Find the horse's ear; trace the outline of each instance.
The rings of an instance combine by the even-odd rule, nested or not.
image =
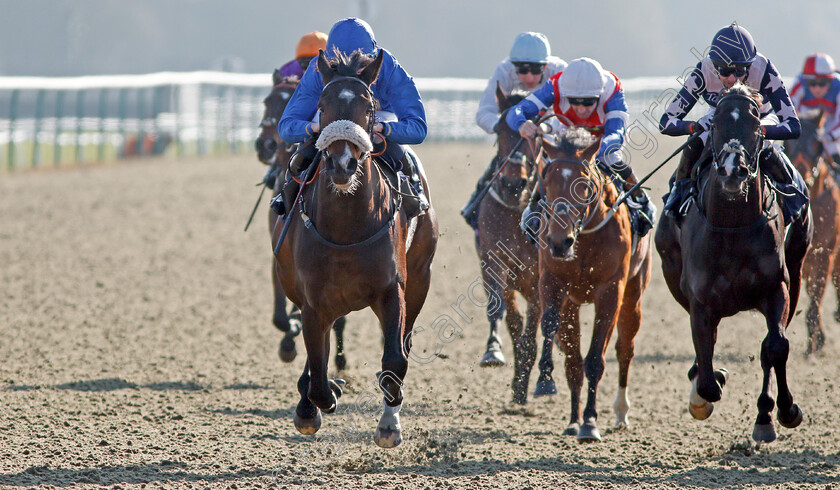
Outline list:
[[[600,147],[600,138],[599,138],[579,153],[578,157],[582,160],[586,161],[590,161],[595,154],[596,154]]]
[[[502,90],[499,82],[497,80],[495,96],[496,94],[497,105],[501,111],[507,108],[502,106],[506,105],[507,98],[505,94]]]
[[[272,76],[274,86],[279,85],[283,79],[283,76],[280,70],[281,69],[275,69]]]
[[[376,58],[362,70],[358,77],[369,86],[372,85],[378,76],[384,57],[384,49],[380,49]]]
[[[317,68],[321,75],[324,85],[328,84],[334,76],[335,72],[330,66],[323,49],[319,49],[317,64]]]

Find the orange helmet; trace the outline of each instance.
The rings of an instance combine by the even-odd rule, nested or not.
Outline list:
[[[324,32],[314,31],[303,36],[297,44],[296,53],[296,58],[307,57],[313,57],[318,55],[320,49],[326,49],[327,36]]]

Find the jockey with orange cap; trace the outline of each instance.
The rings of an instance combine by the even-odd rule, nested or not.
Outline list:
[[[597,61],[589,58],[580,58],[570,62],[565,70],[551,77],[548,82],[510,110],[506,117],[506,123],[526,138],[532,138],[541,131],[531,119],[545,109],[552,108],[555,114],[562,115],[574,125],[589,129],[596,136],[602,136],[597,158],[598,165],[608,175],[623,182],[623,186],[626,191],[638,181],[633,171],[623,160],[622,148],[624,144],[625,127],[629,116],[622,86],[618,76],[603,69]],[[645,236],[652,226],[655,219],[655,208],[642,189],[638,188],[627,202],[632,218],[634,231],[640,236]],[[539,230],[539,193],[535,192],[529,206],[523,213],[521,227],[528,238],[533,238],[534,230]]]
[[[295,58],[282,66],[279,70],[281,75],[285,77],[297,76],[298,80],[302,77],[304,72],[313,58],[318,55],[319,50],[326,50],[327,36],[324,32],[314,31],[302,36],[297,45]]]
[[[840,76],[837,72],[832,57],[824,53],[816,53],[807,57],[801,74],[796,78],[796,82],[791,90],[791,99],[798,114],[802,115],[814,110],[822,110],[826,117],[824,127],[824,133],[821,139],[824,147],[831,157],[835,165],[840,165],[840,109]]]

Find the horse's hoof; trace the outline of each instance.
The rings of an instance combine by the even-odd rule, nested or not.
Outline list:
[[[293,361],[297,357],[297,352],[294,337],[290,334],[287,333],[281,341],[279,348],[279,356],[282,362],[289,363]]]
[[[397,446],[402,442],[401,431],[377,427],[374,437],[374,441],[379,447],[386,448],[393,448]]]
[[[576,422],[568,425],[566,429],[563,431],[563,435],[576,436],[579,434],[580,430],[580,424]]]
[[[500,350],[488,350],[481,359],[480,363],[480,367],[497,367],[504,366],[506,363],[503,355]]]
[[[773,442],[776,438],[776,432],[773,424],[771,423],[769,424],[755,424],[754,429],[752,436],[753,440],[760,443],[766,443]]]
[[[335,363],[337,370],[342,371],[346,369],[347,363],[346,357],[342,354],[337,354],[335,357]]]
[[[781,411],[778,412],[777,417],[781,425],[787,428],[794,428],[798,427],[801,423],[803,419],[803,415],[801,409],[795,404],[793,404],[790,410],[791,417],[787,418],[783,418]]]
[[[343,393],[343,389],[346,384],[346,381],[340,378],[334,378],[336,379],[329,380],[329,384],[332,391],[336,398],[340,398]]]
[[[614,430],[624,430],[628,429],[630,425],[626,418],[626,417],[623,419],[617,419],[615,424],[614,425]]]
[[[516,393],[515,392],[512,401],[512,403],[516,405],[523,406],[527,404],[527,395],[523,393],[522,394]]]
[[[601,437],[598,429],[594,422],[588,422],[580,425],[580,430],[577,436],[578,442],[601,442]]]
[[[708,418],[712,413],[714,408],[714,404],[709,402],[705,402],[701,404],[696,404],[689,402],[689,411],[694,418],[698,420],[704,420]]]
[[[313,418],[303,418],[299,416],[297,412],[295,412],[294,419],[294,424],[296,428],[301,434],[308,435],[313,435],[321,428],[322,418],[320,412],[316,410],[316,416]]]
[[[533,396],[536,398],[544,396],[552,396],[557,394],[556,386],[552,378],[547,380],[538,381],[535,388]]]

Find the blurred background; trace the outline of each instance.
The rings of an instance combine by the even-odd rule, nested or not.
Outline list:
[[[666,0],[602,0],[597,2],[485,0],[477,1],[427,0],[420,1],[398,0],[147,0],[137,1],[89,0],[3,0],[0,21],[0,75],[68,76],[224,69],[253,73],[267,73],[294,57],[294,48],[301,35],[314,30],[327,31],[336,20],[349,16],[360,16],[370,23],[380,44],[393,52],[414,77],[489,77],[495,64],[506,55],[517,32],[538,31],[548,35],[554,54],[567,60],[583,56],[593,57],[621,77],[670,76],[695,63],[690,48],[704,49],[717,29],[735,20],[751,32],[760,52],[770,57],[784,75],[795,75],[806,53],[818,50],[832,52],[840,43],[840,2],[833,0],[738,2],[719,0],[689,2]]]
[[[594,57],[623,80],[632,117],[652,131],[680,76],[694,66],[718,29],[734,21],[750,30],[760,52],[769,57],[787,81],[798,73],[806,55],[819,50],[840,57],[840,2],[826,0],[742,2],[719,0],[692,3],[657,0],[583,2],[490,0],[476,1],[428,0],[311,0],[294,2],[286,0],[148,0],[128,2],[108,0],[0,0],[0,170],[69,162],[106,161],[139,154],[195,154],[250,151],[263,111],[262,100],[271,88],[271,72],[293,58],[299,37],[313,30],[328,32],[335,20],[358,15],[372,24],[378,43],[390,50],[416,79],[426,105],[430,141],[490,140],[473,122],[477,100],[496,64],[507,55],[515,35],[524,31],[540,31],[549,37],[553,54],[568,61],[583,56]]]

